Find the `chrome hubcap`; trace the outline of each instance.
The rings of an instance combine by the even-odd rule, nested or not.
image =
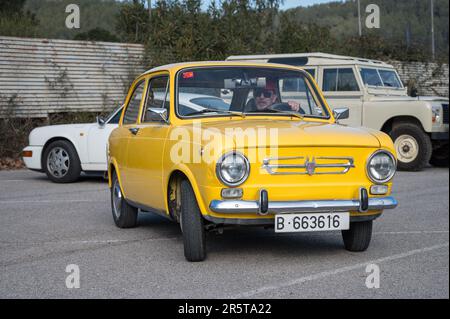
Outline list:
[[[66,150],[60,147],[54,147],[49,153],[47,159],[47,168],[51,175],[57,178],[62,178],[68,173],[70,164],[70,159],[69,155]]]
[[[396,140],[394,144],[395,148],[397,152],[398,159],[402,162],[407,163],[414,161],[417,157],[419,153],[419,146],[417,140],[413,137],[409,135],[400,135]]]
[[[121,214],[122,196],[120,186],[117,180],[116,180],[113,187],[113,210],[114,214],[117,219],[119,218]]]

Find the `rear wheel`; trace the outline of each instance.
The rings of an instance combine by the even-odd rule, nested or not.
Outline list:
[[[123,195],[118,178],[115,172],[113,172],[112,177],[111,200],[111,205],[113,218],[115,223],[117,227],[122,228],[132,228],[137,226],[138,209],[128,204],[126,200]]]
[[[197,203],[195,195],[191,186],[187,180],[183,180],[181,183],[181,214],[180,223],[183,235],[184,253],[186,259],[191,262],[196,262],[203,261],[206,257],[206,244],[204,224],[203,218]]]
[[[425,133],[421,127],[413,123],[404,122],[395,125],[390,134],[394,144],[398,159],[398,169],[406,171],[417,171],[421,170],[429,163],[432,152],[432,143],[430,137]]]
[[[81,171],[81,164],[76,150],[72,144],[65,140],[59,140],[51,143],[45,149],[43,156],[43,167],[49,179],[54,182],[59,183],[68,183],[75,182],[79,178]]]
[[[354,252],[361,252],[366,250],[369,246],[371,240],[372,232],[372,227],[373,221],[367,221],[365,222],[354,222],[350,224],[350,229],[342,231],[342,235],[345,247],[346,250]]]

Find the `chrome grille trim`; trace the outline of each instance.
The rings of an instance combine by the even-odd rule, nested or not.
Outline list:
[[[352,157],[280,157],[274,157],[270,158],[267,158],[263,160],[262,168],[266,170],[269,174],[274,175],[327,175],[346,174],[350,169],[355,167],[354,160]],[[289,160],[298,160],[304,160],[303,164],[271,164],[271,161],[277,161],[277,162]],[[324,160],[333,161],[333,160],[348,161],[345,163],[317,163],[316,160]],[[273,171],[279,169],[303,169],[306,171],[299,171],[283,172]],[[339,169],[335,171],[325,172],[316,171],[322,168],[334,168]]]

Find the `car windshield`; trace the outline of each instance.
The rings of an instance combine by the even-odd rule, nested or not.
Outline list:
[[[402,88],[402,85],[398,77],[396,72],[393,70],[382,69],[368,68],[361,68],[361,74],[364,84],[371,86],[383,87],[392,88]]]
[[[119,106],[106,117],[106,122],[109,124],[118,124],[120,119],[121,113],[119,110],[123,108],[123,106]]]
[[[210,67],[186,69],[180,71],[177,77],[177,114],[181,117],[187,117],[235,115],[259,115],[266,114],[287,116],[329,118],[329,114],[314,85],[309,79],[304,71],[299,71],[286,69],[253,67]]]

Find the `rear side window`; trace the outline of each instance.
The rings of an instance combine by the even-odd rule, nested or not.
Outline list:
[[[135,89],[131,97],[127,108],[126,108],[123,120],[123,124],[133,124],[137,122],[138,114],[139,114],[139,110],[143,95],[145,81],[143,80],[137,84]]]
[[[158,77],[151,79],[149,83],[146,101],[144,117],[144,122],[162,121],[162,119],[157,115],[150,111],[153,108],[166,108],[168,114],[170,109],[169,80],[169,76],[158,76]]]
[[[343,92],[356,91],[360,90],[357,82],[352,68],[337,68],[335,69],[325,69],[323,79],[323,91],[330,92],[342,91]]]

